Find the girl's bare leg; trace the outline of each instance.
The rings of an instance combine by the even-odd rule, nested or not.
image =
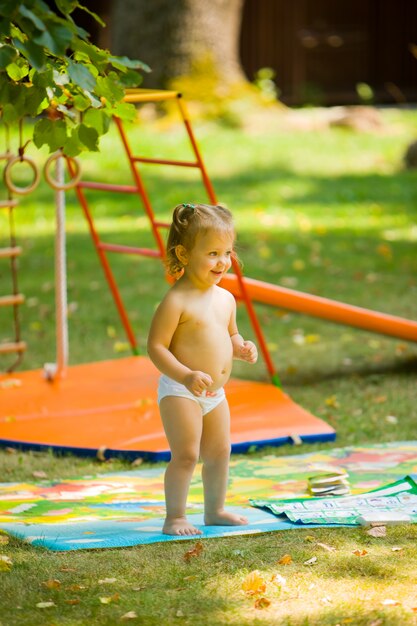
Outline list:
[[[205,516],[205,525],[244,525],[248,523],[247,517],[233,514],[224,510],[224,506],[228,482],[228,478],[230,451],[230,413],[226,399],[209,413],[203,417],[203,431],[201,441],[201,456],[203,463],[202,475],[204,488]]]
[[[185,514],[187,497],[190,483],[194,469],[199,457],[199,452],[202,429],[202,415],[200,406],[192,400],[171,396],[161,399],[160,410],[162,420],[171,451],[171,458],[165,474],[166,519],[163,528],[163,533],[170,535],[198,535],[202,532],[188,522]]]

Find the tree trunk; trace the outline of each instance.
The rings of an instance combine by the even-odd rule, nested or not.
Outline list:
[[[114,0],[111,24],[112,52],[141,60],[151,67],[152,73],[145,77],[143,87],[164,88],[172,78],[189,73],[194,63],[210,57],[213,67],[223,82],[230,83],[246,80],[239,60],[239,42],[242,10],[244,0]]]

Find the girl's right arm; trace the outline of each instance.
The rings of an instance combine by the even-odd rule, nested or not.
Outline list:
[[[153,318],[149,333],[147,347],[149,356],[160,372],[181,383],[190,372],[191,370],[179,362],[169,349],[174,334],[178,326],[182,311],[179,299],[170,291],[158,307]]]

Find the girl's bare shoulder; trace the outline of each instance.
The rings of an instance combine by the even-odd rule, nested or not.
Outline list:
[[[216,291],[218,295],[219,299],[223,299],[224,302],[229,304],[231,307],[235,306],[235,299],[231,292],[221,287],[217,286],[216,287]]]
[[[160,303],[159,308],[166,309],[174,308],[177,309],[182,309],[183,305],[185,299],[182,290],[178,289],[175,283],[168,291],[165,295]]]

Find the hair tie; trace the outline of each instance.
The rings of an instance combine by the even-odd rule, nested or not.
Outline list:
[[[195,208],[196,210],[196,205],[188,203],[184,203],[182,204],[183,208],[190,208],[194,210]]]

